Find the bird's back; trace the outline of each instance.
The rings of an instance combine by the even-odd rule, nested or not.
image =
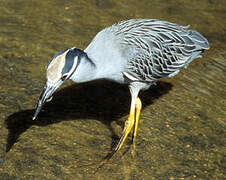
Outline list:
[[[188,30],[188,26],[181,26],[170,22],[148,19],[132,19],[130,20],[124,21],[114,24],[98,33],[91,44],[92,48],[88,47],[89,53],[95,58],[94,52],[102,45],[102,51],[98,51],[109,55],[107,61],[112,58],[116,58],[120,59],[119,63],[124,71],[134,80],[147,82],[152,82],[160,78],[173,76],[179,72],[180,68],[184,67],[194,59],[200,56],[200,55],[204,50],[209,48],[208,40],[195,30]],[[118,55],[114,57],[114,54]]]

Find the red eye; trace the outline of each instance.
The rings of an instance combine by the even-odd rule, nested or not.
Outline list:
[[[63,75],[61,78],[62,82],[63,81],[66,79],[67,75]]]

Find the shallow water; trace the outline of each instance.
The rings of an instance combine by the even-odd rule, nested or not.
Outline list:
[[[159,0],[126,1],[106,0],[79,0],[75,1],[61,0],[54,1],[22,0],[16,1],[0,0],[0,7],[0,117],[0,179],[135,179],[226,179],[226,122],[225,118],[226,74],[225,62],[226,58],[226,1],[222,0],[177,1]],[[132,154],[131,137],[129,137],[120,152],[101,168],[97,170],[100,161],[110,154],[120,137],[124,122],[128,116],[130,97],[127,87],[109,82],[101,81],[75,85],[70,82],[66,83],[55,95],[53,100],[47,104],[36,121],[31,120],[37,100],[45,82],[45,66],[53,54],[62,49],[75,46],[84,49],[92,39],[95,34],[103,28],[116,22],[131,18],[150,18],[167,20],[183,25],[190,24],[192,29],[196,29],[209,40],[211,49],[205,52],[202,59],[198,59],[191,63],[188,68],[183,70],[176,77],[161,80],[157,85],[140,94],[143,106],[137,140],[137,152],[134,158]]]

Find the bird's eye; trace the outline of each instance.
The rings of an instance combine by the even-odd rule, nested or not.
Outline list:
[[[63,81],[66,79],[67,75],[63,75],[61,78],[62,82]]]

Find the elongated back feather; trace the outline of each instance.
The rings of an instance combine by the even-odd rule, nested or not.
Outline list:
[[[204,50],[209,48],[208,40],[199,33],[193,30],[188,30],[188,26],[182,26],[169,22],[150,19],[130,19],[132,20],[123,21],[113,25],[109,28],[112,33],[117,37],[119,35],[120,43],[126,47],[132,48],[134,52],[135,56],[128,60],[127,74],[128,73],[137,79],[147,82],[151,82],[163,77],[169,77],[174,75],[178,73],[181,68],[185,66],[200,55]]]

